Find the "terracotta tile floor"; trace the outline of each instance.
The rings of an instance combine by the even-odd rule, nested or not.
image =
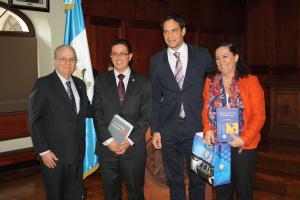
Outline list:
[[[16,170],[12,170],[5,172],[0,172],[0,200],[45,200],[43,185],[40,172],[39,166],[35,165],[33,166]],[[97,172],[85,180],[85,187],[87,188],[88,196],[87,200],[103,200],[103,193],[100,180],[101,179],[100,174]],[[149,181],[145,181],[145,196],[146,200],[160,200],[169,199],[168,192],[167,188],[163,187],[158,187]],[[255,191],[255,200],[294,200],[296,199],[281,196],[270,193],[259,191]],[[123,194],[125,194],[123,199],[127,198],[125,187],[123,187]]]

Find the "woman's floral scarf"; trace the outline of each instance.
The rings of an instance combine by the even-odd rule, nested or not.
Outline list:
[[[220,73],[217,73],[212,79],[210,84],[209,87],[209,101],[207,105],[209,124],[210,122],[210,126],[214,131],[215,132],[216,130],[216,108],[228,107],[227,106],[227,104],[225,91],[222,80],[222,77]],[[228,101],[230,109],[231,108],[239,108],[239,133],[243,133],[244,121],[243,117],[244,111],[244,106],[241,98],[240,93],[238,86],[238,79],[234,77],[231,81],[229,92],[229,97]]]

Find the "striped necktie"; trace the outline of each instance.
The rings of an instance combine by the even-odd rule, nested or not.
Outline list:
[[[71,87],[71,82],[69,81],[66,82],[67,88],[67,92],[71,102],[72,106],[72,107],[76,113],[77,111],[75,98]]]
[[[182,64],[180,58],[180,53],[178,52],[174,52],[174,55],[176,58],[177,59],[175,67],[175,78],[180,88],[181,90],[182,88],[182,87],[184,79],[184,74]]]
[[[180,58],[180,53],[178,52],[174,52],[174,55],[176,58],[177,59],[175,67],[175,78],[180,88],[181,89],[182,89],[184,78],[184,74],[182,64]],[[180,111],[179,116],[180,117],[184,118],[185,117],[185,113],[183,105],[183,103],[181,103],[181,107]]]

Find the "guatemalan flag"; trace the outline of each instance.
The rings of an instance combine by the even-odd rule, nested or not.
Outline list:
[[[78,59],[76,70],[73,75],[74,75],[82,79],[86,83],[87,89],[87,95],[90,101],[92,102],[94,81],[93,74],[90,57],[85,26],[83,17],[81,4],[81,0],[64,0],[65,7],[66,11],[66,23],[65,30],[64,43],[72,46],[75,48]],[[98,156],[95,155],[95,151],[96,135],[92,118],[86,118],[86,148],[84,161],[83,172],[84,173],[83,178],[84,179],[91,174],[96,171],[99,166]]]

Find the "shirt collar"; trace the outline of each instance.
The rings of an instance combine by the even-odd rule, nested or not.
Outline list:
[[[168,47],[167,50],[169,55],[174,55],[175,52],[179,52],[180,54],[180,56],[185,56],[187,53],[187,44],[185,43],[183,43],[181,47],[177,50],[175,51],[172,49]]]
[[[121,74],[125,75],[125,78],[129,78],[131,71],[130,67],[129,67]],[[119,77],[118,76],[120,73],[116,70],[114,68],[114,73],[115,77]]]
[[[57,74],[62,83],[67,83],[65,82],[69,81],[73,82],[72,76],[70,76],[70,77],[67,81],[56,69],[55,71]]]

